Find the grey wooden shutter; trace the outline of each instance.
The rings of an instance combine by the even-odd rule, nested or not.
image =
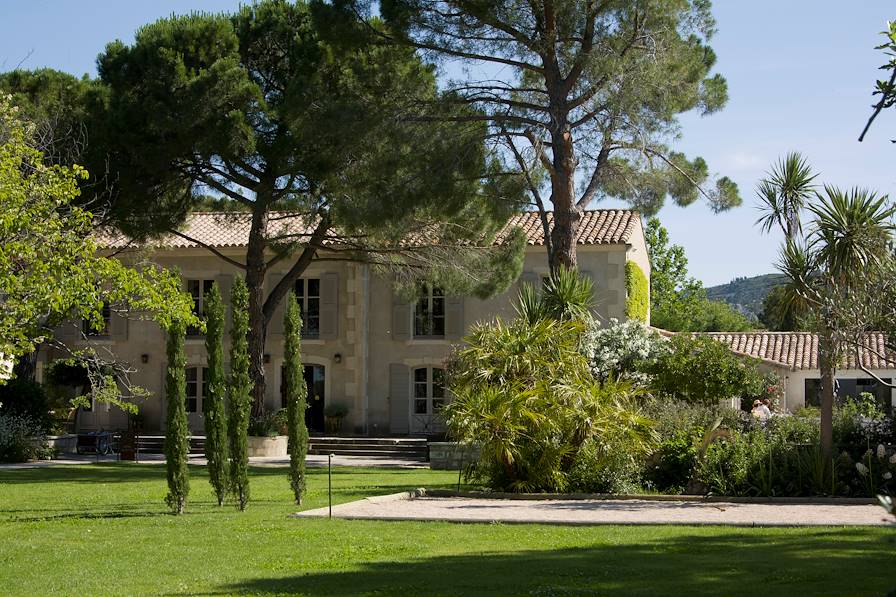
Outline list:
[[[286,308],[288,292],[274,310],[270,321],[267,326],[268,336],[281,340],[285,333],[283,322]],[[265,297],[267,297],[270,293],[280,282],[284,278],[284,273],[274,273],[268,277],[269,284],[266,285],[266,290]]]
[[[224,327],[224,331],[225,339],[229,338],[229,335],[232,328],[231,305],[231,297],[234,278],[232,274],[220,274],[215,279],[222,298],[222,302],[224,306],[224,316],[225,320]]]
[[[584,278],[588,279],[592,281],[592,291],[593,311],[598,307],[598,298],[600,295],[598,286],[598,282],[595,278],[593,272],[589,270],[579,270],[579,275]]]
[[[453,340],[460,340],[464,335],[465,329],[463,296],[455,295],[446,296],[445,305],[445,333],[446,339]]]
[[[335,340],[338,336],[338,297],[339,289],[337,273],[326,273],[321,276],[320,285],[320,322],[319,335],[321,339],[328,340]]]
[[[408,433],[409,429],[410,406],[410,375],[409,368],[402,364],[390,364],[390,433]]]
[[[399,341],[409,340],[411,335],[411,307],[409,302],[398,293],[393,292],[392,305],[392,336],[393,340],[401,340]]]
[[[127,342],[129,321],[126,317],[118,314],[113,311],[110,315],[109,324],[109,338],[115,342]]]
[[[537,291],[541,291],[541,278],[536,272],[528,271],[524,271],[519,279],[519,285],[521,289],[524,284],[528,284],[531,286]]]

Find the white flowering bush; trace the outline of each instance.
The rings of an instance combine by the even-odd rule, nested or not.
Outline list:
[[[665,341],[658,333],[640,321],[632,320],[622,323],[612,318],[608,327],[602,327],[595,320],[584,333],[581,344],[581,350],[588,360],[591,371],[595,378],[602,382],[612,378],[617,380],[624,379],[639,385],[648,385],[651,377],[644,371],[644,367],[656,360]]]
[[[855,468],[858,475],[857,485],[861,486],[865,494],[871,496],[881,493],[892,495],[894,490],[893,479],[896,472],[896,452],[890,450],[882,444],[878,444],[876,449],[869,448],[863,455],[860,461],[855,463]]]

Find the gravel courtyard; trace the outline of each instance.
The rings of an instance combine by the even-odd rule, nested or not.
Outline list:
[[[332,516],[345,519],[366,519],[467,522],[538,523],[576,525],[622,524],[646,524],[764,526],[894,526],[881,507],[869,504],[754,503],[683,500],[679,501],[636,499],[617,500],[607,499],[578,499],[514,500],[459,497],[416,497],[413,492],[370,498],[334,506]],[[328,517],[328,507],[296,513],[296,517]]]

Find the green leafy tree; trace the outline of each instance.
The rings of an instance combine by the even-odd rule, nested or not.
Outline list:
[[[855,337],[854,319],[844,316],[843,305],[853,303],[856,296],[866,296],[869,301],[880,301],[882,296],[869,296],[861,291],[884,270],[890,258],[894,227],[892,220],[896,209],[888,199],[862,189],[846,191],[825,185],[823,193],[816,193],[816,201],[806,206],[813,219],[810,229],[804,238],[787,242],[782,249],[778,264],[779,270],[787,276],[787,295],[791,301],[799,301],[808,329],[819,335],[819,367],[821,375],[821,442],[824,461],[830,464],[833,453],[833,414],[835,374],[851,336]]]
[[[473,114],[425,114],[420,117],[437,121],[487,122],[489,136],[503,144],[505,160],[523,172],[533,206],[541,210],[551,267],[576,265],[576,233],[581,213],[595,198],[617,197],[650,214],[657,212],[668,196],[681,206],[692,203],[702,195],[716,212],[741,204],[735,183],[724,176],[710,185],[707,165],[701,157],[690,160],[667,145],[671,133],[678,130],[678,114],[693,110],[708,115],[722,108],[727,100],[727,85],[722,76],[709,74],[717,57],[707,44],[715,29],[708,0],[652,0],[648,2],[595,2],[580,0],[533,2],[462,0],[385,0],[377,4],[390,29],[379,34],[394,43],[418,49],[425,56],[469,66],[467,76],[447,85],[457,103],[474,109]],[[357,12],[369,8],[372,3],[361,0],[348,3]],[[546,217],[545,205],[553,205],[553,219]]]
[[[184,340],[186,328],[181,322],[175,322],[167,330],[167,364],[165,382],[165,390],[167,406],[166,431],[164,447],[168,486],[166,502],[174,514],[180,514],[184,512],[189,491],[189,476],[188,461],[190,445],[190,433],[187,420],[186,407],[186,392]]]
[[[762,214],[757,223],[766,234],[777,227],[782,231],[786,239],[795,239],[802,231],[801,214],[807,202],[812,197],[814,187],[813,182],[817,175],[802,155],[796,152],[791,152],[775,164],[767,176],[758,183],[757,191],[760,201],[759,209]]]
[[[651,262],[650,295],[651,304],[650,321],[652,326],[671,331],[746,331],[755,327],[748,319],[725,302],[709,300],[701,282],[688,276],[687,259],[682,246],[670,244],[668,232],[656,218],[650,218],[645,231],[645,237]]]
[[[345,24],[333,18],[333,6],[320,2],[262,0],[230,14],[173,16],[141,28],[131,45],[113,41],[99,58],[98,70],[104,90],[110,170],[116,181],[116,202],[140,207],[119,209],[123,229],[137,239],[178,228],[188,211],[210,194],[241,204],[246,211],[232,214],[234,225],[249,225],[246,253],[238,258],[209,249],[227,263],[244,271],[249,294],[249,354],[254,416],[262,413],[266,384],[263,358],[267,327],[276,308],[311,262],[325,252],[332,258],[361,261],[413,278],[425,274],[447,289],[487,296],[506,288],[520,273],[524,240],[518,231],[501,247],[491,241],[520,201],[522,182],[488,160],[479,125],[446,125],[436,130],[405,116],[421,98],[440,103],[434,70],[421,62],[411,49],[375,43],[379,22]],[[291,264],[280,283],[265,289],[266,272],[283,261]],[[404,240],[411,233],[421,232],[427,241],[411,247]]]
[[[764,378],[759,371],[755,360],[735,355],[726,345],[708,336],[692,336],[688,334],[677,334],[670,339],[656,360],[646,366],[646,371],[651,377],[653,390],[663,396],[688,402],[711,406],[724,399],[760,396],[765,388]]]
[[[237,277],[232,288],[231,301],[231,315],[232,319],[231,334],[230,377],[228,389],[229,413],[228,431],[229,435],[231,466],[230,477],[231,489],[236,498],[240,510],[245,510],[249,497],[248,460],[248,431],[252,399],[247,336],[249,332],[248,301],[248,290],[245,282],[241,277]]]
[[[95,399],[109,401],[129,410],[135,409],[125,390],[138,391],[127,379],[128,366],[109,357],[89,343],[89,336],[82,333],[81,321],[86,319],[92,328],[103,326],[102,310],[105,305],[119,316],[153,318],[166,328],[174,320],[191,320],[191,300],[179,288],[179,278],[173,273],[139,262],[128,268],[116,259],[97,254],[97,243],[92,236],[94,215],[74,204],[79,195],[78,181],[87,175],[81,166],[51,165],[37,145],[36,126],[25,119],[7,97],[0,96],[0,260],[0,346],[1,360],[27,358],[42,344],[47,344],[76,360],[88,370],[89,390]],[[88,346],[75,350],[53,332],[63,323],[75,327]]]
[[[797,331],[802,329],[791,300],[788,295],[788,289],[786,285],[779,285],[772,288],[763,300],[759,320],[766,328],[772,331]]]
[[[872,114],[869,118],[858,139],[861,143],[869,130],[874,121],[882,111],[896,105],[896,21],[888,21],[886,30],[880,33],[885,37],[885,42],[876,47],[887,55],[887,62],[879,68],[888,73],[887,77],[876,81],[874,95],[880,96],[878,101],[874,105]]]
[[[287,402],[288,438],[290,450],[290,483],[297,504],[301,505],[306,488],[305,469],[305,461],[308,450],[308,432],[305,422],[305,418],[307,390],[304,379],[301,358],[301,330],[302,324],[300,308],[296,300],[295,295],[291,293],[288,298],[288,302],[284,324],[285,333],[284,376],[285,393]]]
[[[225,322],[225,308],[216,282],[206,295],[205,306],[206,329],[205,340],[207,359],[207,369],[206,390],[203,400],[203,408],[206,434],[205,449],[209,479],[218,501],[218,505],[222,506],[230,487],[229,478],[228,443],[226,401],[227,388],[223,360],[223,342]]]

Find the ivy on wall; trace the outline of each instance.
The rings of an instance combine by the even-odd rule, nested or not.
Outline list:
[[[626,299],[626,315],[629,320],[638,320],[646,323],[648,318],[649,304],[649,282],[646,276],[642,270],[636,263],[629,261],[625,265],[627,298]]]

